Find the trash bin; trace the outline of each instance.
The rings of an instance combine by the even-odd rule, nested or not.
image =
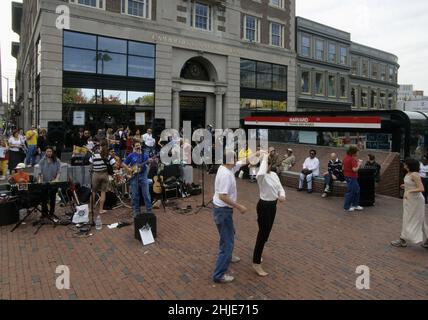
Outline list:
[[[360,206],[366,207],[375,206],[375,175],[376,171],[374,168],[367,167],[361,168],[358,172],[358,181],[360,188]]]

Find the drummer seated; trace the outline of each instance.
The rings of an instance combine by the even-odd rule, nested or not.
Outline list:
[[[26,167],[27,166],[23,163],[19,163],[15,169],[16,173],[12,175],[9,179],[9,182],[12,184],[19,184],[17,185],[24,184],[28,184],[30,181],[30,175],[26,172],[24,171]]]

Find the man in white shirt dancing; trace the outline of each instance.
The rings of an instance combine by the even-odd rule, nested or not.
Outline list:
[[[142,138],[143,141],[145,146],[144,152],[148,154],[150,158],[151,153],[152,154],[153,154],[155,146],[155,140],[152,134],[152,129],[148,129],[146,134],[143,135]]]
[[[247,208],[237,202],[237,190],[236,186],[235,173],[238,172],[242,164],[241,161],[237,163],[236,154],[233,152],[226,152],[226,164],[222,165],[218,170],[215,182],[215,192],[213,200],[214,206],[213,212],[214,218],[220,237],[219,253],[217,259],[213,276],[214,282],[221,283],[228,283],[233,281],[235,278],[227,274],[230,262],[239,262],[240,258],[232,256],[234,247],[235,231],[233,221],[233,208],[237,209],[242,214],[247,213]]]
[[[312,193],[313,191],[313,179],[319,176],[320,164],[319,160],[316,156],[316,151],[314,150],[310,150],[310,155],[305,161],[303,165],[303,169],[300,175],[299,183],[299,187],[298,191],[303,191],[303,186],[306,179],[307,185],[307,189],[308,193]]]

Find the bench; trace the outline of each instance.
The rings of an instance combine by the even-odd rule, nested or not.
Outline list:
[[[286,172],[282,172],[279,176],[282,184],[287,187],[298,189],[299,185],[299,181],[300,173],[291,171]],[[333,189],[331,195],[331,196],[342,197],[345,195],[347,188],[346,182],[335,181],[333,185]],[[313,191],[319,193],[324,193],[324,177],[320,176],[321,177],[316,177],[313,181]]]

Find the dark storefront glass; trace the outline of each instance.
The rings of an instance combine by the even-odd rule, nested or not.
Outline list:
[[[154,59],[150,58],[141,57],[133,56],[129,56],[128,65],[128,72],[129,76],[147,78],[154,78],[155,76],[155,70]]]
[[[96,73],[96,51],[85,50],[72,48],[64,48],[64,70],[68,71],[79,72]]]
[[[98,73],[101,74],[108,75],[127,76],[127,68],[126,63],[127,59],[126,55],[109,53],[107,52],[98,52],[97,56],[98,64]]]
[[[251,60],[241,59],[241,87],[244,88],[257,89],[277,91],[287,91],[287,67],[285,66],[262,62],[255,61]]]
[[[91,35],[73,32],[64,32],[64,46],[78,48],[90,49],[95,50],[97,49],[97,38],[95,35]]]
[[[118,53],[127,54],[127,42],[126,40],[122,40],[104,37],[98,37],[98,50],[101,51],[105,51],[114,53]]]

